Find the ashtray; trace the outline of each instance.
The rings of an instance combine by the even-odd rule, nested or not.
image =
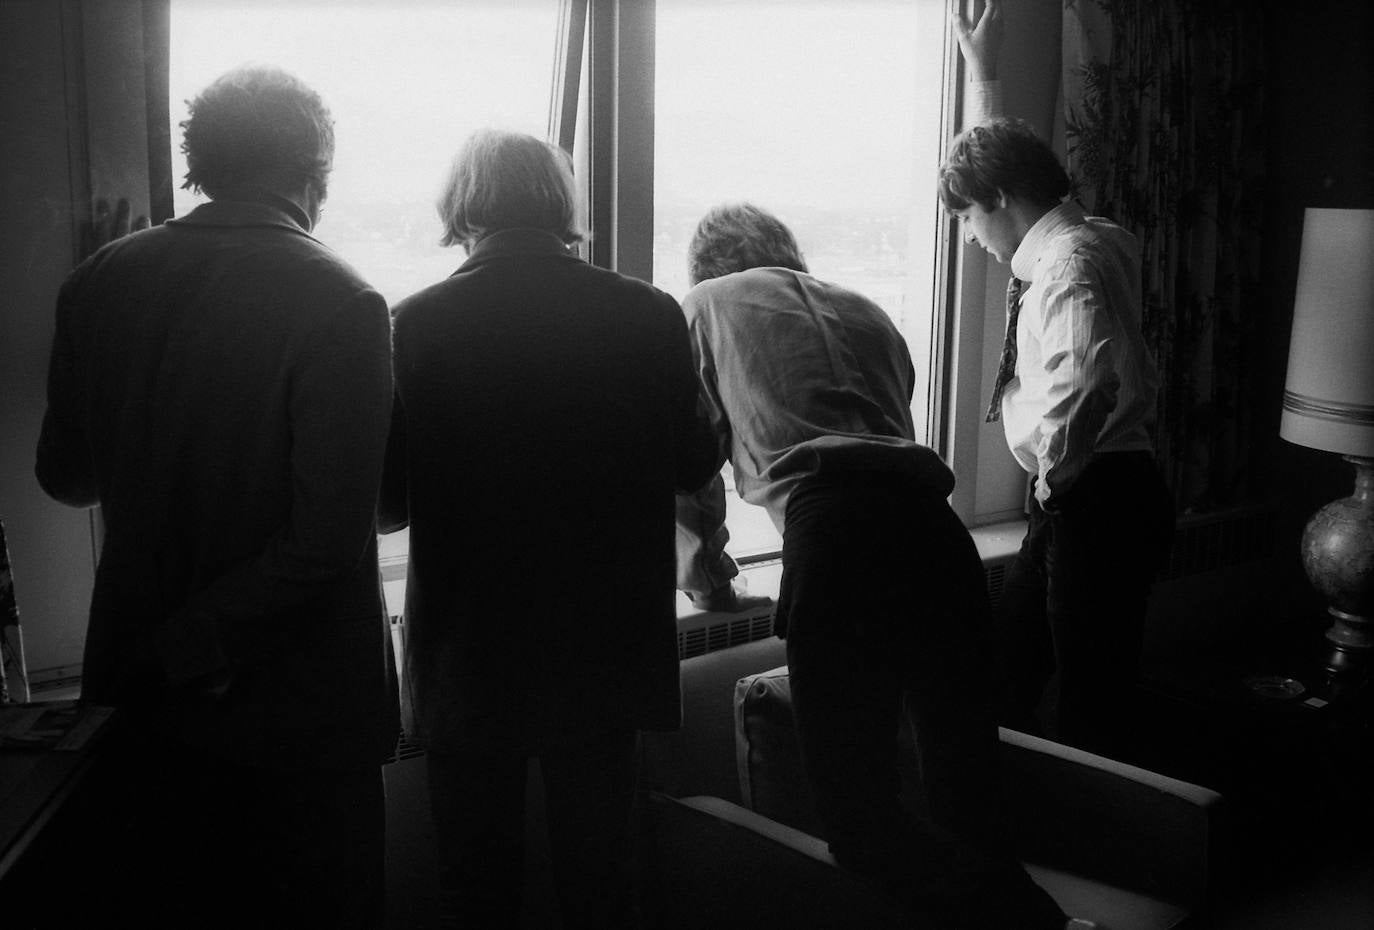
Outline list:
[[[1274,700],[1290,700],[1298,697],[1304,693],[1306,689],[1300,681],[1289,677],[1278,675],[1255,675],[1245,679],[1244,683],[1251,692],[1263,698]]]

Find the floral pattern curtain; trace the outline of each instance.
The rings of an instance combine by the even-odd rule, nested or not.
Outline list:
[[[1198,511],[1246,502],[1257,492],[1247,462],[1252,440],[1254,381],[1259,370],[1254,317],[1259,304],[1261,199],[1264,143],[1261,131],[1263,52],[1262,10],[1246,0],[1063,0],[1063,117],[1067,161],[1077,196],[1090,213],[1107,216],[1137,234],[1143,249],[1143,327],[1161,373],[1156,449],[1181,511]]]

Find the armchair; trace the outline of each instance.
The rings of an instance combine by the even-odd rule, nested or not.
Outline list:
[[[671,798],[660,794],[650,797],[650,872],[660,906],[659,927],[704,927],[727,922],[738,927],[759,919],[799,928],[879,928],[900,926],[897,910],[862,879],[837,867],[815,822],[792,727],[786,667],[741,678],[735,693],[737,757],[743,806],[713,797]],[[1004,728],[1000,731],[1009,833],[1031,876],[1056,898],[1067,913],[1095,921],[1109,930],[1161,930],[1184,927],[1205,905],[1222,798],[1210,790]],[[904,751],[909,785],[915,774],[914,751],[908,740]]]

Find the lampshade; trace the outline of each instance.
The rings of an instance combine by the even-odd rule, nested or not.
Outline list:
[[[1292,335],[1280,430],[1280,437],[1301,445],[1347,455],[1374,457],[1374,210],[1308,208],[1305,215]]]

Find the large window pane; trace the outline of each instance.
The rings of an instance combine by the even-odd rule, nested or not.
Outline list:
[[[174,0],[172,8],[171,91],[175,177],[178,184],[185,169],[175,128],[185,117],[185,100],[227,69],[243,63],[269,63],[288,69],[322,94],[336,120],[336,157],[324,214],[315,235],[341,253],[392,303],[452,272],[465,258],[461,250],[439,248],[440,227],[433,204],[445,170],[461,142],[474,129],[490,126],[544,135],[547,123],[558,0],[479,0],[475,2],[404,0],[389,3],[247,2],[240,0]],[[181,214],[195,203],[189,191],[177,191],[176,210]]]
[[[335,118],[336,154],[325,210],[314,234],[346,258],[391,304],[454,271],[466,257],[461,249],[440,248],[441,227],[433,204],[445,172],[460,143],[476,128],[495,127],[543,135],[546,130],[559,0],[481,0],[465,2],[277,2],[233,0],[173,0],[170,81],[174,179],[179,184],[185,171],[177,125],[186,118],[185,102],[221,73],[243,63],[275,64],[295,74],[323,95]],[[408,547],[406,532],[381,538],[383,563],[402,559]],[[174,209],[183,214],[201,198],[178,189]]]
[[[795,231],[812,273],[866,294],[891,315],[911,346],[918,384],[912,408],[919,439],[925,436],[932,321],[936,208],[934,174],[938,160],[943,42],[946,28],[944,0],[795,0],[787,3],[657,0],[654,283],[680,298],[686,292],[686,247],[698,218],[714,203],[747,199],[774,212]],[[744,504],[730,494],[731,551],[738,556],[778,547],[778,537],[761,509]]]

